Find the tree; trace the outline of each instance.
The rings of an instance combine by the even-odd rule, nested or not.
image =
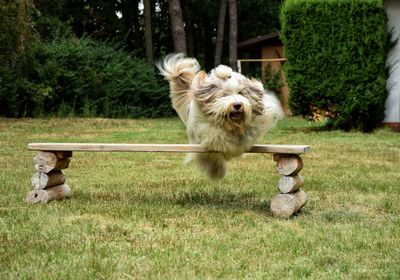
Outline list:
[[[19,52],[24,52],[25,50],[28,31],[29,20],[28,11],[30,4],[31,3],[27,0],[19,0],[18,3],[18,28],[19,32],[18,37],[18,43],[17,48]]]
[[[181,8],[179,0],[170,0],[168,1],[169,5],[169,11],[171,24],[171,28],[174,45],[175,52],[187,53],[186,40]]]
[[[194,24],[195,20],[194,19],[194,15],[192,11],[193,9],[193,2],[185,1],[183,5],[183,16],[185,24],[185,30],[187,46],[187,55],[191,57],[196,57],[197,55],[195,47],[195,39],[194,28],[195,30]]]
[[[280,29],[280,19],[279,21],[280,8],[284,0],[247,0],[245,1],[238,1],[237,5],[238,17],[239,20],[238,25],[238,41],[244,41],[258,36],[267,34]]]
[[[153,64],[153,52],[152,31],[152,8],[151,1],[153,0],[144,0],[144,15],[145,35],[146,57],[149,64]]]
[[[224,38],[225,20],[226,14],[227,0],[220,0],[220,4],[218,22],[217,30],[216,43],[214,61],[214,65],[216,66],[220,64],[221,64],[222,55],[222,51]]]
[[[229,40],[229,64],[231,68],[235,71],[237,71],[237,40],[238,28],[237,7],[237,0],[229,0],[229,21],[230,25]]]
[[[140,54],[144,54],[143,47],[143,34],[141,24],[140,12],[139,7],[139,0],[122,0],[121,5],[122,15],[123,15],[122,19],[124,26],[122,33],[126,38],[125,40],[128,45],[128,50],[132,50],[136,53],[140,55]]]

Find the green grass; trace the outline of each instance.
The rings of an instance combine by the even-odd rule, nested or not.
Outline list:
[[[271,155],[249,154],[229,164],[230,170],[227,178],[218,182],[210,182],[197,173],[194,168],[183,164],[184,155],[164,153],[74,153],[70,166],[66,171],[68,182],[74,192],[73,199],[42,205],[28,205],[23,201],[30,190],[30,178],[34,173],[32,158],[36,153],[26,149],[29,142],[112,142],[135,143],[186,143],[184,128],[178,119],[143,120],[73,119],[0,119],[0,183],[2,194],[0,198],[0,279],[212,279],[216,278],[289,279],[398,279],[400,272],[400,171],[400,135],[383,128],[369,135],[355,132],[346,133],[338,131],[317,132],[305,121],[294,118],[285,120],[260,142],[267,143],[310,144],[313,151],[303,157],[305,167],[301,173],[305,178],[305,189],[310,200],[301,213],[287,220],[274,218],[269,209],[270,198],[277,193],[276,183],[280,177],[275,173]]]

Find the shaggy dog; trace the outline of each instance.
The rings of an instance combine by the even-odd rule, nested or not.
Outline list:
[[[200,67],[196,59],[186,57],[182,54],[170,54],[157,64],[161,73],[169,82],[172,105],[186,126],[188,139],[193,144],[199,144],[207,150],[220,153],[197,153],[189,155],[189,160],[194,161],[200,169],[212,179],[219,179],[224,177],[226,173],[226,160],[239,156],[250,149],[283,115],[279,101],[270,93],[265,91],[262,84],[258,81],[249,79],[234,71],[228,66],[220,65],[207,74],[203,71],[200,71]]]

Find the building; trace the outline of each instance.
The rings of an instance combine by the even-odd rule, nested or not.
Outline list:
[[[389,1],[385,1],[385,4],[388,17],[388,29],[392,34],[392,40],[397,41],[396,45],[392,48],[388,54],[387,60],[387,64],[389,67],[389,77],[387,83],[388,97],[386,101],[385,118],[384,122],[394,128],[395,130],[400,131],[400,43],[400,2],[397,0],[393,0]]]
[[[279,37],[279,32],[275,32],[266,35],[260,36],[238,43],[238,54],[239,52],[238,66],[239,72],[246,74],[250,64],[261,64],[261,78],[265,83],[265,69],[269,64],[272,71],[278,73],[279,73],[285,61],[283,46],[283,44]],[[286,114],[290,113],[288,106],[288,97],[289,91],[286,85],[277,90],[283,107]],[[284,77],[282,73],[282,79],[284,82]]]

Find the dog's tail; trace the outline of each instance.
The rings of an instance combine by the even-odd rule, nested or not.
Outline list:
[[[188,91],[192,83],[192,81],[196,73],[200,71],[200,67],[196,59],[187,57],[183,54],[179,53],[177,54],[171,54],[167,55],[164,59],[156,64],[161,73],[170,84],[170,95],[172,102],[173,107],[177,112],[183,121],[186,123],[187,119],[187,111],[189,106],[190,100],[188,93]]]
[[[268,120],[267,123],[268,129],[271,128],[276,125],[276,123],[280,120],[284,118],[284,113],[280,102],[273,92],[266,90],[264,96],[263,95],[264,111],[264,116],[266,116]]]

